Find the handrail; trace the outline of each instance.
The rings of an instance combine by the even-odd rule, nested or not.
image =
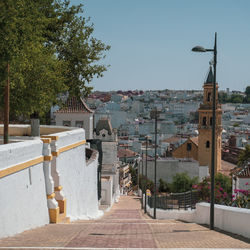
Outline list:
[[[165,210],[170,209],[183,209],[187,210],[188,208],[195,209],[196,205],[196,204],[199,200],[199,191],[195,190],[191,190],[193,191],[189,191],[181,193],[172,193],[167,195],[161,196],[157,196],[156,199],[156,208],[165,209]],[[153,196],[148,198],[148,203],[151,208],[153,208],[154,204],[154,198]]]

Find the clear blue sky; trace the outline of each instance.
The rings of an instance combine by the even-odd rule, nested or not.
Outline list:
[[[250,0],[127,0],[73,0],[73,4],[83,3],[85,11],[84,16],[89,16],[95,27],[94,36],[107,44],[111,45],[111,49],[108,53],[104,63],[110,64],[110,68],[101,79],[94,79],[91,84],[95,90],[103,90],[108,91],[113,90],[144,89],[201,89],[209,66],[209,62],[212,57],[212,53],[197,53],[191,52],[191,48],[199,44],[207,48],[213,48],[214,40],[214,33],[218,32],[218,54],[217,77],[220,89],[239,90],[243,91],[250,82]]]

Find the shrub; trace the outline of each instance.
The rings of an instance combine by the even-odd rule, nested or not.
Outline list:
[[[169,184],[160,178],[159,181],[159,192],[170,192],[171,190],[170,184]]]
[[[185,192],[191,190],[192,186],[197,183],[198,183],[198,177],[191,178],[186,174],[188,173],[178,173],[173,177],[173,181],[171,187],[171,192],[178,193]]]
[[[229,205],[231,204],[232,200],[232,187],[231,178],[220,173],[219,173],[215,175],[215,190],[214,195],[216,204]],[[201,182],[197,185],[193,185],[193,188],[198,190],[199,192],[200,190],[200,200],[210,202],[211,186],[211,181],[210,177],[207,177]]]

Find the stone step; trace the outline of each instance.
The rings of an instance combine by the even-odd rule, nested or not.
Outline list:
[[[58,224],[63,223],[70,223],[70,217],[66,217],[64,213],[60,213],[59,215],[59,219]]]

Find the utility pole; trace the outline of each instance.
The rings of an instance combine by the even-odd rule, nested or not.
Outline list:
[[[142,175],[144,174],[143,171],[143,151],[142,153],[142,169],[141,174],[142,172],[141,183],[141,189],[142,193],[141,202],[141,209],[143,209],[143,191],[144,187],[143,180],[144,176]]]
[[[144,213],[147,213],[147,161],[148,153],[147,155],[148,145],[148,136],[146,136],[146,159],[145,174],[146,183],[145,192],[145,200]]]
[[[7,75],[8,73],[7,79],[7,83],[5,87],[5,91],[4,106],[4,144],[8,144],[9,140],[9,94],[10,96],[9,89],[9,62],[7,65]]]

